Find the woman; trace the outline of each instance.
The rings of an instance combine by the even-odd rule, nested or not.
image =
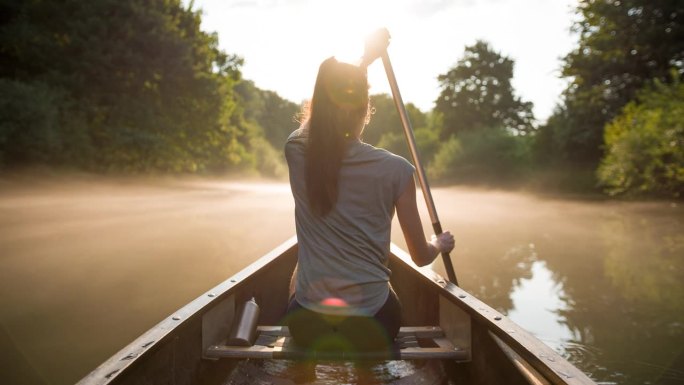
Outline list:
[[[416,204],[416,190],[413,178],[414,168],[408,161],[387,151],[364,143],[359,139],[369,118],[369,99],[366,69],[330,58],[321,63],[308,113],[303,125],[288,137],[285,149],[290,175],[290,183],[295,202],[296,227],[299,245],[297,269],[293,277],[294,292],[288,310],[287,324],[295,341],[302,346],[317,349],[342,349],[349,352],[389,348],[400,327],[400,303],[389,282],[391,272],[387,266],[392,218],[396,210],[412,260],[420,267],[431,263],[440,252],[449,252],[454,246],[454,238],[448,231],[426,242]]]

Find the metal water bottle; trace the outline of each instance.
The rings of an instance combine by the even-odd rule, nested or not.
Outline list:
[[[256,332],[260,309],[254,298],[252,298],[244,304],[238,317],[232,326],[228,342],[228,345],[235,346],[252,346],[256,339]]]

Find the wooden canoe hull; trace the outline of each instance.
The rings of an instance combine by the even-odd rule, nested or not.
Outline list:
[[[81,380],[78,384],[222,384],[240,361],[233,359],[210,359],[204,356],[207,349],[227,336],[238,305],[255,296],[260,307],[259,325],[278,325],[287,308],[289,280],[297,261],[297,240],[293,237],[227,280],[202,295],[165,319],[117,353]],[[469,352],[466,362],[444,362],[448,377],[458,378],[458,383],[483,384],[595,384],[592,380],[536,338],[498,312],[430,270],[416,267],[404,251],[392,244],[390,261],[392,284],[402,303],[402,326],[440,326],[453,343]]]

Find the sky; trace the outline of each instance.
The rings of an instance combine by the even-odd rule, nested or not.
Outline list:
[[[392,36],[388,52],[403,101],[414,104],[425,112],[431,110],[439,94],[438,75],[447,73],[463,55],[465,47],[481,40],[487,41],[493,49],[515,61],[513,84],[516,94],[524,100],[533,102],[535,116],[541,123],[550,116],[567,82],[559,77],[562,57],[573,49],[577,40],[570,30],[577,0],[194,0],[193,10],[202,10],[202,30],[218,34],[220,48],[226,52],[239,55],[244,59],[242,73],[244,78],[254,81],[257,87],[277,92],[280,96],[297,103],[310,98],[319,64],[326,58],[335,56],[342,60],[355,61],[362,55],[365,36],[379,28],[387,28]],[[369,68],[370,93],[391,93],[382,64],[379,60]]]

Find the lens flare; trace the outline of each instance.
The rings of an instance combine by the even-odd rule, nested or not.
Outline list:
[[[340,298],[336,298],[332,297],[333,298],[327,298],[322,301],[321,304],[325,306],[332,307],[348,307],[348,303],[344,300]]]

